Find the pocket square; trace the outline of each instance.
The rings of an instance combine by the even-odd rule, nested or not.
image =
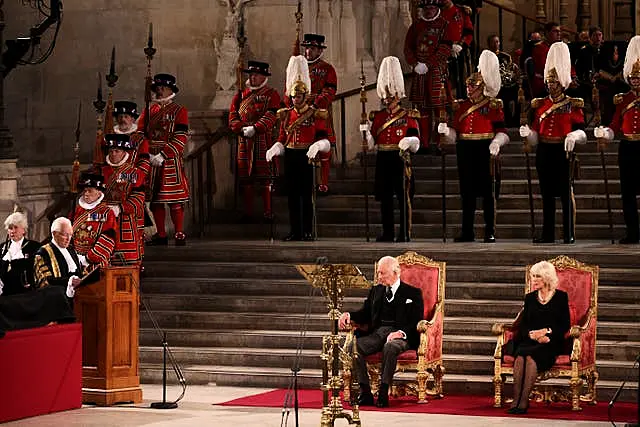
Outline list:
[[[413,302],[412,299],[407,299],[406,302],[406,304],[412,303]]]

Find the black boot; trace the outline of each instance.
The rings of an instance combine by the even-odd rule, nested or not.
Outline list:
[[[376,406],[380,408],[384,408],[389,406],[389,397],[388,399],[389,385],[387,384],[381,383],[378,393],[378,399],[376,403]]]
[[[369,385],[360,384],[360,393],[358,397],[358,405],[361,406],[374,406],[374,398]]]

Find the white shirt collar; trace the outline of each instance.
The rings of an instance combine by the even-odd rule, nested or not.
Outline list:
[[[87,203],[82,200],[82,197],[79,198],[78,203],[83,209],[88,210],[94,209],[103,199],[104,198],[104,194],[102,193],[97,200],[90,204]]]
[[[394,284],[390,287],[392,294],[392,298],[389,300],[387,301],[391,302],[395,298],[395,294],[400,285],[400,279],[398,278]]]

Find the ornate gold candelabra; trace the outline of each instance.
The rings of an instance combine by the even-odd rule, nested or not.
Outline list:
[[[351,349],[342,348],[345,337],[339,335],[338,322],[343,304],[344,290],[351,288],[369,288],[370,285],[357,266],[346,264],[311,264],[297,266],[298,271],[315,287],[320,288],[327,300],[328,316],[331,321],[331,333],[323,336],[321,357],[323,372],[323,377],[321,387],[323,394],[323,405],[321,419],[321,427],[333,427],[336,419],[343,418],[347,420],[350,425],[361,425],[357,401],[353,402],[351,414],[343,408],[340,393],[343,387],[343,381],[340,372],[343,366],[352,366],[357,353]],[[352,395],[356,395],[357,384],[352,380]]]

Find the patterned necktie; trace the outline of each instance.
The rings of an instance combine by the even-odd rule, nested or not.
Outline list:
[[[391,287],[387,287],[386,293],[385,296],[388,302],[390,302],[391,301],[393,297],[393,293],[391,289]]]

